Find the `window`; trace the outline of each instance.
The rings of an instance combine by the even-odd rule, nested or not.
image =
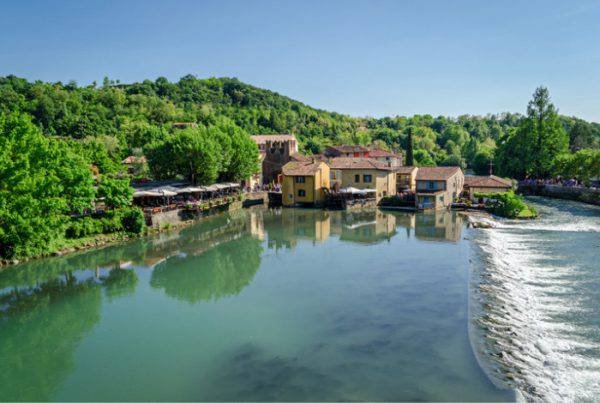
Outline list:
[[[430,189],[434,189],[435,187],[435,182],[433,181],[428,181],[427,184],[427,188]]]
[[[372,175],[368,174],[364,174],[366,175],[363,175],[363,179],[364,183],[371,183],[372,181]]]
[[[356,174],[358,175],[355,175],[355,183],[359,183],[360,181],[360,175]]]
[[[306,195],[306,193],[304,189],[299,189],[298,192],[298,196],[301,197],[305,197]]]
[[[303,176],[296,176],[295,179],[295,183],[305,183],[305,179],[307,179]]]

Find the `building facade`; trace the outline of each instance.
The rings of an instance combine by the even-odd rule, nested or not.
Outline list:
[[[491,194],[492,193],[502,193],[512,189],[513,185],[510,180],[498,177],[494,175],[484,176],[472,176],[465,176],[464,183],[464,190],[463,195],[472,200],[476,198],[473,196],[477,193]]]
[[[418,170],[418,167],[412,166],[401,166],[396,169],[397,192],[407,191],[414,192],[416,191],[416,178]]]
[[[319,206],[323,204],[325,200],[326,194],[330,187],[330,169],[326,163],[318,161],[302,162],[292,161],[283,166],[282,173],[282,202],[284,206]]]
[[[375,189],[377,203],[383,197],[396,195],[396,174],[394,170],[384,164],[372,159],[366,158],[362,159],[348,158],[335,158],[328,161],[330,172],[330,180],[332,189],[338,190],[342,188],[351,187],[361,189]]]
[[[464,180],[464,175],[460,167],[419,167],[417,171],[416,182],[416,194],[415,201],[417,209],[436,209],[449,208],[454,200],[459,197],[463,190]]]
[[[368,158],[369,148],[357,145],[339,145],[337,146],[328,146],[324,153],[325,157],[330,158],[336,158],[340,157],[347,158],[356,158],[360,159],[364,158]]]
[[[271,135],[255,135],[251,137],[257,145],[261,155],[262,183],[266,184],[279,182],[280,177],[284,165],[291,161],[291,156],[298,152],[298,142],[294,135],[288,134],[275,134]]]
[[[400,152],[396,153],[378,149],[371,149],[368,153],[368,158],[370,158],[385,164],[392,168],[396,169],[402,166],[402,155]]]

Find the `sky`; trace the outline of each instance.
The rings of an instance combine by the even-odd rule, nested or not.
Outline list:
[[[235,77],[247,83],[272,90],[312,106],[355,116],[386,116],[424,114],[452,116],[506,112],[523,112],[536,86],[546,85],[560,113],[600,122],[600,1],[460,1],[430,1],[240,0],[236,1],[92,0],[14,1],[0,0],[0,76],[12,74],[32,80],[76,82],[82,85],[108,77],[127,83],[164,76],[174,81],[189,73],[199,77]]]

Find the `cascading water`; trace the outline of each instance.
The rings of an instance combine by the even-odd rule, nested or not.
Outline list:
[[[540,212],[539,219],[531,221],[498,220],[494,229],[479,230],[473,229],[473,262],[471,303],[472,328],[480,337],[476,347],[480,359],[493,379],[517,389],[523,398],[532,401],[590,401],[600,398],[600,208],[572,202],[534,198],[529,199]]]

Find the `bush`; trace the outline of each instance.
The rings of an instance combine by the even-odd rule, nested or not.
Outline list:
[[[84,237],[93,235],[98,234],[103,232],[103,228],[101,220],[90,217],[84,217],[82,218],[72,219],[67,225],[65,233],[66,237],[72,239]]]
[[[102,224],[102,233],[107,234],[118,232],[123,230],[123,226],[120,217],[117,213],[117,211],[106,211],[104,215],[100,220]]]
[[[143,213],[138,207],[132,207],[119,210],[120,220],[123,229],[127,232],[138,234],[143,233],[145,226],[145,219]]]
[[[523,202],[521,195],[515,195],[514,191],[511,190],[504,193],[484,194],[477,193],[473,196],[477,198],[483,197],[489,199],[487,209],[492,213],[499,216],[507,218],[533,218],[537,216],[537,211]]]

